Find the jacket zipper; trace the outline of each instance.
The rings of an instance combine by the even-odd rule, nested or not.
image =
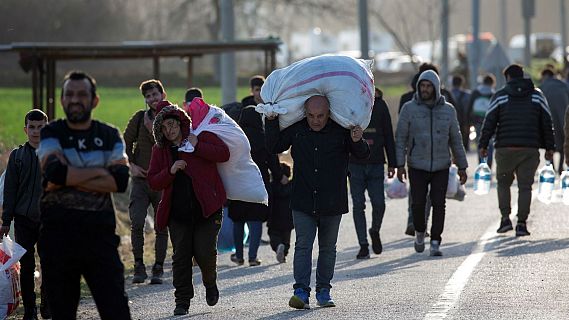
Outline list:
[[[31,200],[28,204],[28,207],[26,211],[26,217],[30,218],[29,217],[29,212],[31,205],[33,201],[34,194],[37,176],[37,164],[38,163],[34,162],[34,158],[32,158],[36,155],[32,153],[31,156],[32,169],[35,169],[34,172],[34,176],[33,180],[31,196]],[[34,167],[35,164],[35,168]]]
[[[433,110],[434,106],[433,106],[430,111],[430,128],[431,146],[431,151],[430,155],[431,157],[430,170],[432,173],[433,169],[433,145],[434,141],[433,136]]]

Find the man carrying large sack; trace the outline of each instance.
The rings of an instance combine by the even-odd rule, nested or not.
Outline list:
[[[350,153],[359,158],[367,158],[370,152],[366,141],[362,139],[363,131],[360,126],[355,126],[350,130],[343,128],[330,118],[330,104],[326,96],[314,95],[306,100],[304,104],[305,118],[280,131],[277,116],[268,114],[265,123],[267,149],[273,153],[280,153],[292,147],[291,153],[294,161],[294,183],[290,206],[292,210],[296,236],[293,270],[295,280],[294,293],[289,302],[290,307],[301,309],[309,309],[310,283],[312,264],[312,248],[318,229],[319,254],[316,275],[316,297],[318,305],[325,307],[336,306],[330,295],[330,282],[333,276],[336,257],[336,243],[342,214],[348,213],[347,184],[348,162]]]

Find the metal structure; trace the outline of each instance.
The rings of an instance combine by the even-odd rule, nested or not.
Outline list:
[[[20,56],[20,64],[26,73],[31,71],[32,79],[32,100],[33,106],[45,110],[50,119],[55,118],[56,65],[57,61],[66,60],[122,59],[135,59],[140,58],[153,59],[153,78],[160,79],[160,57],[179,57],[187,60],[188,87],[192,86],[191,80],[193,75],[192,58],[208,54],[219,54],[227,52],[244,51],[263,51],[265,55],[264,71],[266,75],[276,68],[276,53],[282,41],[276,37],[267,39],[253,40],[196,42],[142,41],[130,41],[114,43],[57,43],[23,42],[0,45],[0,52],[18,52]],[[45,91],[45,104],[42,104],[44,91]]]

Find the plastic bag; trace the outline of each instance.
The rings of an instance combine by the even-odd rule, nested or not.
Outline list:
[[[261,89],[261,97],[265,103],[257,105],[256,110],[266,115],[279,114],[279,124],[281,130],[305,118],[303,104],[309,97],[316,95],[323,95],[327,97],[330,103],[331,118],[344,128],[348,128],[358,125],[364,129],[369,125],[374,99],[374,82],[371,67],[373,61],[352,58],[348,56],[336,55],[324,55],[301,60],[287,67],[273,71],[267,78]]]
[[[25,254],[26,250],[14,241],[8,236],[4,236],[0,245],[0,318],[4,319],[13,313],[17,308],[21,301],[20,272],[20,265],[18,261]]]
[[[449,168],[449,173],[447,189],[446,194],[446,198],[453,198],[456,194],[458,190],[458,186],[460,185],[458,174],[458,170],[457,166],[453,164]]]
[[[399,179],[395,177],[396,178],[387,179],[386,186],[387,184],[386,192],[387,196],[391,199],[399,199],[406,198],[408,194],[407,184],[403,182],[399,181]]]
[[[261,173],[258,167],[253,161],[250,154],[250,144],[245,134],[235,121],[228,116],[222,109],[215,106],[209,105],[209,110],[202,120],[192,132],[196,135],[204,131],[211,132],[215,134],[228,146],[230,154],[229,160],[225,162],[216,164],[225,189],[227,198],[231,200],[238,200],[255,203],[262,203],[268,206],[268,194],[265,188]],[[192,145],[186,139],[179,149],[179,151],[191,153],[194,149]],[[192,103],[201,103],[205,104],[202,99],[195,98]]]

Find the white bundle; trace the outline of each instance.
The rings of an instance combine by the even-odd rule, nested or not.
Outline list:
[[[305,115],[303,107],[305,101],[312,96],[317,95],[326,96],[330,102],[331,118],[346,129],[358,125],[364,129],[369,125],[374,99],[374,82],[371,67],[373,61],[369,60],[356,59],[348,56],[336,55],[322,55],[298,61],[287,67],[273,71],[267,78],[261,89],[261,96],[264,102],[256,107],[257,112],[267,115],[279,114],[279,123],[281,130],[303,119]]]
[[[230,154],[229,160],[225,162],[216,164],[225,189],[227,198],[233,200],[239,200],[247,202],[268,204],[268,196],[259,168],[253,161],[250,154],[250,144],[245,134],[235,121],[228,116],[223,109],[210,105],[208,113],[195,130],[191,131],[196,135],[204,131],[211,132],[215,134],[228,146]],[[186,140],[179,149],[179,151],[191,153],[195,150],[192,145]]]

